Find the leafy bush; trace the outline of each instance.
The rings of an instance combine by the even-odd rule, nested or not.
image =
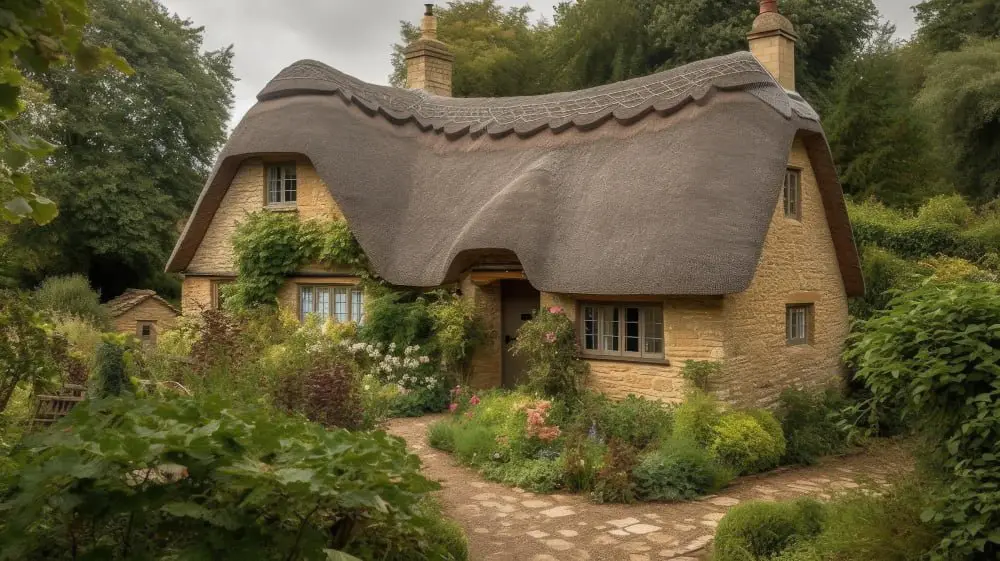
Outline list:
[[[857,368],[856,375],[873,395],[863,406],[871,410],[897,406],[926,438],[927,459],[943,478],[946,487],[923,513],[924,517],[948,530],[936,551],[943,556],[1000,555],[1000,507],[1000,455],[996,454],[995,440],[1000,433],[1000,285],[993,283],[969,283],[948,286],[929,284],[895,298],[887,311],[863,323],[845,356]]]
[[[928,273],[926,269],[919,267],[916,263],[902,259],[889,250],[871,245],[861,248],[861,265],[866,288],[864,297],[852,299],[849,303],[849,309],[852,316],[864,319],[885,308],[894,296],[896,290],[911,288],[919,284]]]
[[[4,544],[0,559],[67,559],[78,557],[109,559],[158,558],[255,559],[328,559],[342,551],[366,559],[455,559],[456,545],[430,533],[439,531],[438,514],[425,498],[437,486],[419,474],[419,460],[406,452],[403,442],[380,433],[353,433],[341,430],[328,431],[317,425],[259,410],[234,409],[218,398],[162,400],[119,398],[84,402],[73,409],[65,424],[73,430],[48,431],[26,446],[21,457],[24,467],[5,502],[0,538]]]
[[[800,499],[793,502],[776,503],[756,501],[747,502],[732,508],[720,522],[716,532],[713,556],[713,561],[765,561],[781,553],[799,540],[819,534],[823,513],[823,506],[812,499]]]
[[[563,472],[561,463],[556,460],[539,458],[541,459],[520,459],[512,462],[487,465],[484,475],[489,479],[538,493],[549,493],[561,487],[562,485]]]
[[[135,392],[135,387],[128,375],[126,361],[129,350],[127,343],[118,336],[108,334],[97,350],[95,365],[95,393],[97,397],[116,397],[126,393]]]
[[[2,290],[0,294],[0,412],[3,412],[17,389],[26,386],[36,389],[54,385],[62,374],[61,359],[65,354],[65,339],[50,337],[50,328],[42,314],[34,310],[34,306],[20,293]]]
[[[643,450],[669,436],[673,428],[673,413],[662,403],[633,395],[629,395],[623,400],[617,402],[602,396],[598,398],[591,397],[585,411],[592,412],[590,416],[585,413],[582,417],[593,419],[593,426],[599,436],[608,440],[614,439],[626,443],[637,450]]]
[[[674,501],[689,500],[713,491],[725,485],[729,478],[728,474],[715,463],[710,453],[691,440],[672,439],[663,444],[662,448],[646,454],[640,460],[632,475],[636,485],[636,495],[640,500],[655,501]]]
[[[824,393],[810,393],[790,388],[781,393],[778,414],[786,442],[786,451],[781,463],[786,464],[814,464],[819,457],[840,452],[845,444],[845,435],[838,425],[838,413],[843,406],[843,400],[832,391]]]
[[[917,214],[917,221],[926,224],[947,224],[959,227],[966,227],[974,219],[974,211],[960,195],[954,194],[950,195],[938,195],[924,202]]]
[[[350,364],[334,359],[324,364],[318,365],[311,371],[284,376],[278,388],[275,400],[278,405],[289,412],[302,414],[310,420],[329,428],[335,427],[349,429],[374,428],[364,425],[365,418],[362,409],[360,382],[358,374],[354,372]]]
[[[719,422],[721,415],[721,409],[717,400],[709,394],[698,391],[693,391],[686,396],[685,401],[674,410],[674,427],[673,434],[676,438],[693,440],[703,447],[709,447],[715,439],[715,425]]]
[[[385,289],[373,290],[365,304],[365,322],[359,331],[359,338],[365,342],[388,344],[393,343],[400,348],[423,344],[430,340],[433,334],[434,322],[430,312],[428,298],[421,293],[392,291]]]
[[[473,464],[478,464],[490,461],[493,453],[497,446],[497,436],[494,430],[482,425],[470,423],[462,423],[455,426],[454,435],[454,449],[457,456],[464,461]]]
[[[397,392],[390,403],[389,416],[394,418],[405,417],[418,417],[430,413],[435,413],[443,411],[448,408],[449,400],[448,391],[444,384],[439,383],[430,388],[419,388],[411,390]]]
[[[64,315],[81,319],[103,329],[110,327],[110,317],[107,309],[100,304],[100,294],[92,289],[87,278],[81,275],[73,275],[47,278],[34,292],[33,299],[40,309],[48,311],[56,315]]]
[[[443,420],[432,423],[428,428],[428,442],[434,448],[449,452],[453,452],[455,448],[455,433],[454,426],[449,420]]]
[[[520,328],[512,350],[515,355],[524,356],[527,364],[527,385],[531,390],[552,398],[571,400],[577,397],[583,389],[589,369],[588,363],[578,358],[578,343],[574,324],[563,312],[562,307],[554,306],[539,311],[532,320],[525,322]]]
[[[636,450],[628,444],[618,440],[610,440],[591,494],[591,500],[599,504],[606,503],[633,503],[636,499],[635,483],[631,474],[639,461]]]
[[[786,450],[785,440],[782,434],[780,425],[769,412],[762,411],[752,412],[734,412],[722,416],[715,428],[715,436],[710,449],[722,464],[732,469],[738,474],[750,474],[774,468],[778,465]]]
[[[859,205],[849,204],[848,207],[854,232],[855,240],[859,247],[874,245],[890,250],[900,256],[911,259],[943,254],[952,254],[956,252],[959,227],[952,223],[923,221],[889,209],[878,203],[866,202]]]
[[[584,437],[577,437],[566,442],[561,457],[564,486],[571,491],[584,492],[589,492],[594,489],[600,472],[603,468],[603,460],[607,452],[607,446],[595,439]]]
[[[459,376],[463,383],[467,382],[467,373],[473,351],[485,339],[485,331],[474,303],[471,299],[457,297],[451,294],[441,293],[436,301],[429,306],[428,311],[432,321],[433,339],[435,348],[440,358],[441,367]]]
[[[997,277],[989,271],[982,269],[973,263],[962,258],[941,256],[921,260],[918,264],[922,268],[927,269],[933,281],[944,283],[962,281],[982,282],[987,281],[995,281]]]
[[[843,495],[827,505],[819,534],[814,536],[799,536],[795,543],[772,561],[823,561],[829,559],[840,561],[919,561],[942,539],[934,527],[921,521],[921,512],[927,496],[933,494],[935,488],[922,481],[904,478],[876,494],[858,491]]]
[[[722,363],[715,361],[707,361],[689,360],[685,362],[681,372],[683,378],[689,381],[696,389],[707,392],[709,390],[712,379],[717,377],[722,369]]]

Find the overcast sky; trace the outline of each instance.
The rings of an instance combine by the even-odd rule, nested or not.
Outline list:
[[[423,12],[423,0],[160,0],[168,9],[205,27],[205,48],[209,50],[232,44],[235,50],[234,69],[239,82],[235,86],[235,102],[232,125],[236,123],[255,101],[255,96],[271,78],[287,65],[304,58],[317,59],[358,78],[372,83],[387,84],[391,68],[390,60],[391,44],[398,41],[399,19],[417,21]],[[895,23],[901,37],[908,37],[914,29],[913,14],[909,7],[920,0],[875,0],[886,19]],[[509,6],[529,4],[534,10],[533,18],[552,20],[553,7],[560,0],[497,0],[501,4]]]

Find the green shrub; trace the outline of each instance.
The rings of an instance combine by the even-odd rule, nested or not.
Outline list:
[[[50,326],[24,295],[13,291],[0,290],[0,414],[5,410],[11,398],[19,388],[40,389],[55,385],[63,373],[62,357],[65,353],[65,340],[49,335]]]
[[[100,304],[100,296],[98,292],[92,289],[87,278],[81,275],[72,275],[47,278],[34,292],[33,297],[40,309],[48,311],[56,315],[64,315],[84,320],[102,329],[110,328],[110,317],[107,309]]]
[[[838,425],[838,414],[843,406],[843,401],[833,390],[823,393],[809,393],[794,389],[788,389],[781,393],[778,414],[786,442],[786,451],[782,460],[782,464],[814,464],[819,457],[840,452],[845,446],[845,435]]]
[[[447,409],[449,402],[448,390],[444,384],[437,384],[430,388],[419,388],[404,392],[397,392],[390,403],[389,414],[392,418],[407,417],[418,417],[430,413],[438,413]]]
[[[580,420],[584,423],[575,430],[583,432],[596,431],[595,436],[608,440],[615,439],[626,443],[637,450],[643,450],[669,436],[673,429],[673,416],[671,410],[661,402],[631,395],[620,401],[614,401],[602,395],[588,395],[580,413]]]
[[[689,500],[716,490],[728,482],[728,475],[715,462],[707,450],[690,440],[670,439],[659,449],[645,454],[640,460],[633,473],[636,489],[636,495],[640,500],[653,501],[674,501]]]
[[[721,415],[721,409],[717,400],[709,394],[698,391],[688,393],[684,402],[674,410],[674,427],[673,434],[676,438],[693,440],[704,447],[709,447],[715,438],[715,425],[719,422]]]
[[[864,319],[885,308],[898,291],[908,289],[917,285],[928,275],[928,271],[911,261],[904,260],[889,250],[872,245],[861,247],[861,261],[862,271],[865,282],[865,296],[852,299],[849,303],[849,310],[852,316]]]
[[[750,474],[768,470],[777,466],[785,452],[786,446],[780,425],[770,413],[760,411],[752,414],[747,412],[735,412],[724,415],[714,428],[715,434],[710,450],[724,466],[731,468],[738,474]]]
[[[366,342],[388,344],[393,343],[400,348],[415,345],[423,346],[432,338],[434,322],[430,312],[428,297],[418,292],[402,292],[385,289],[373,290],[365,301],[365,321],[358,334],[360,339]]]
[[[591,495],[591,500],[599,504],[606,503],[631,503],[636,500],[635,485],[632,474],[638,462],[638,456],[636,450],[626,443],[616,440],[610,440],[600,470],[597,475]]]
[[[126,357],[128,350],[126,344],[117,337],[108,335],[97,350],[95,365],[95,388],[97,397],[115,397],[135,390],[126,370]]]
[[[709,391],[712,380],[718,376],[722,369],[722,363],[715,361],[705,361],[689,360],[685,362],[681,372],[682,376],[692,384],[697,389],[705,392]]]
[[[549,493],[561,487],[563,475],[562,465],[559,461],[550,459],[519,459],[515,461],[488,465],[483,473],[489,479],[538,493]]]
[[[824,512],[822,504],[810,499],[800,499],[793,502],[776,503],[756,501],[747,502],[732,508],[720,522],[716,532],[713,556],[713,561],[765,561],[781,553],[799,540],[804,540],[819,533]]]
[[[441,367],[446,371],[453,373],[465,382],[467,372],[473,351],[485,339],[485,329],[473,300],[441,292],[438,299],[430,305],[428,311],[432,321],[433,337],[435,349],[440,357]]]
[[[512,348],[513,354],[524,357],[527,366],[526,371],[527,386],[532,391],[553,398],[572,400],[579,396],[584,387],[589,370],[589,364],[578,357],[578,348],[576,330],[573,321],[568,318],[561,307],[553,306],[539,311],[532,320],[527,321],[519,328],[516,340]]]
[[[566,488],[572,491],[583,492],[591,492],[594,488],[599,474],[603,466],[603,461],[607,451],[607,446],[595,439],[579,437],[566,442],[560,458],[562,463],[563,481]]]
[[[428,442],[434,448],[449,452],[455,451],[455,433],[453,423],[449,420],[442,420],[432,423],[428,428]]]
[[[362,401],[359,375],[353,369],[353,364],[340,360],[335,359],[318,364],[310,370],[283,376],[276,392],[275,401],[278,406],[291,413],[300,413],[310,420],[329,428],[337,427],[353,430],[375,428],[371,426],[364,426],[365,417],[361,407]]]
[[[471,464],[482,464],[490,462],[493,454],[497,448],[497,434],[492,428],[474,423],[458,423],[454,429],[454,451],[461,460]]]
[[[334,430],[261,409],[245,410],[217,398],[160,400],[119,398],[85,401],[74,408],[64,425],[73,429],[44,432],[18,455],[24,466],[1,509],[6,513],[0,522],[1,560],[54,560],[78,558],[123,559],[328,559],[326,550],[345,552],[364,559],[452,559],[451,544],[428,532],[440,529],[439,514],[426,504],[427,494],[438,487],[419,474],[419,459],[407,453],[403,442],[380,432],[362,433]]]
[[[920,208],[917,214],[917,221],[926,224],[946,224],[964,228],[974,219],[974,211],[960,195],[953,194],[951,195],[938,195],[926,201]]]
[[[921,521],[921,512],[928,496],[933,495],[935,488],[920,480],[904,479],[882,490],[878,495],[862,492],[853,492],[839,497],[827,505],[820,533],[814,537],[802,539],[772,560],[777,561],[824,561],[828,560],[847,561],[919,561],[927,558],[927,553],[942,539],[933,526]]]
[[[1000,285],[993,283],[968,283],[952,285],[925,285],[894,300],[886,312],[864,322],[852,340],[845,358],[857,368],[856,376],[873,395],[863,406],[875,411],[884,407],[901,407],[904,414],[924,436],[929,453],[925,458],[944,479],[944,490],[924,512],[925,517],[948,530],[937,551],[942,556],[1000,555],[1000,546],[994,538],[1000,534],[1000,499],[1000,455],[996,454],[995,435],[1000,434]]]
[[[919,258],[941,254],[952,254],[956,253],[959,227],[953,224],[944,222],[926,222],[886,208],[878,203],[866,202],[859,205],[848,205],[856,242],[859,247],[874,245],[890,250],[900,256],[911,259]]]

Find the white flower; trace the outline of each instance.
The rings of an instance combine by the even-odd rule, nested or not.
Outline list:
[[[430,362],[430,358],[428,356],[424,355],[419,357],[419,362],[422,364],[426,364]]]
[[[370,390],[370,386],[367,384],[366,383],[363,387],[364,390],[366,391]]]
[[[389,346],[389,351],[391,352],[395,350],[396,348],[396,344],[395,342],[391,342]]]

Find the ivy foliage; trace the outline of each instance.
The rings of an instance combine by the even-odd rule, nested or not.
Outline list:
[[[1000,284],[971,282],[951,285],[928,283],[893,300],[888,310],[862,323],[845,357],[857,369],[856,376],[873,395],[859,407],[869,409],[874,417],[880,408],[897,409],[926,437],[927,455],[936,472],[943,476],[946,492],[941,493],[923,513],[922,520],[940,525],[947,535],[936,550],[940,558],[995,558],[1000,552],[1000,461],[995,445],[1000,435]]]
[[[403,442],[384,433],[333,430],[264,409],[236,410],[219,397],[162,401],[129,397],[86,401],[75,408],[60,430],[47,431],[21,451],[23,467],[4,497],[0,527],[1,559],[36,560],[87,559],[251,559],[274,560],[376,559],[413,560],[464,559],[464,542],[427,503],[427,494],[438,486],[419,474],[419,460],[406,452]]]
[[[278,291],[288,276],[310,263],[319,263],[330,266],[348,267],[361,276],[369,277],[367,258],[345,222],[341,220],[320,221],[316,220],[302,221],[292,215],[267,211],[259,211],[248,215],[246,220],[238,225],[233,240],[234,254],[238,276],[235,283],[223,287],[226,305],[243,310],[276,305]]]

